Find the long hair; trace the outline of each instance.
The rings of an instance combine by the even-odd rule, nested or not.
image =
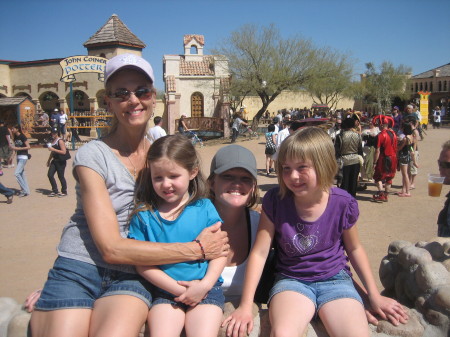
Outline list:
[[[317,180],[317,184],[325,191],[331,187],[338,168],[335,156],[335,150],[331,138],[323,129],[316,127],[307,127],[297,131],[293,134],[284,140],[281,144],[277,162],[278,180],[280,188],[280,198],[283,199],[289,191],[283,180],[283,165],[289,160],[299,160],[303,161],[310,160],[316,172]]]
[[[190,172],[198,168],[198,173],[195,178],[190,181],[188,189],[189,197],[188,201],[182,206],[181,212],[184,207],[197,200],[207,197],[207,191],[206,184],[201,171],[199,158],[195,149],[190,140],[186,137],[177,133],[176,135],[170,135],[157,139],[151,146],[147,154],[145,166],[139,177],[136,190],[136,211],[149,210],[155,209],[162,200],[157,194],[153,188],[150,163],[162,158],[166,158],[173,161]]]

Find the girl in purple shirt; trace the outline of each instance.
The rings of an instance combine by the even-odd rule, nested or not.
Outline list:
[[[264,197],[261,218],[255,244],[250,254],[241,301],[238,309],[224,321],[227,326],[227,336],[243,337],[253,329],[253,319],[251,309],[254,295],[273,239],[277,252],[277,273],[275,283],[269,294],[269,309],[272,332],[270,336],[301,336],[309,322],[317,314],[321,319],[330,335],[345,336],[369,336],[369,331],[362,301],[354,287],[348,263],[349,259],[366,289],[372,309],[383,318],[388,318],[398,322],[407,319],[405,311],[397,301],[380,295],[371,271],[367,255],[359,240],[356,227],[359,211],[357,202],[351,195],[340,189],[332,187],[337,168],[333,144],[326,132],[319,128],[311,127],[300,130],[289,137],[281,144],[277,165],[279,187],[270,190]]]

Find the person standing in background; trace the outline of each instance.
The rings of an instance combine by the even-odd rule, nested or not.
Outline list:
[[[66,180],[64,175],[67,162],[66,156],[67,150],[65,143],[63,139],[59,138],[58,131],[55,127],[51,132],[52,141],[49,143],[48,150],[50,151],[50,155],[47,162],[48,171],[47,175],[50,182],[52,188],[52,192],[47,196],[52,197],[62,197],[67,196],[67,185]],[[54,176],[56,172],[61,185],[61,191],[59,194],[57,185]]]
[[[9,146],[9,143],[8,136],[10,136],[10,133],[8,129],[5,125],[3,120],[0,120],[0,176],[3,174],[2,169],[2,165],[4,165],[8,168],[8,161],[11,156],[11,150]]]
[[[51,128],[59,128],[59,121],[60,117],[59,110],[58,108],[55,108],[50,117],[49,123]]]
[[[156,141],[157,139],[167,135],[166,131],[162,128],[162,118],[159,116],[157,116],[153,119],[155,127],[149,128],[149,129],[147,133],[147,138],[152,142]]]
[[[66,125],[68,118],[67,114],[63,111],[65,110],[60,110],[58,125],[58,128],[61,136],[63,140],[65,140],[67,131],[66,129]]]
[[[17,167],[15,171],[15,175],[18,183],[19,183],[21,190],[18,197],[25,197],[30,194],[30,190],[27,181],[25,173],[25,166],[30,156],[27,151],[31,148],[28,140],[24,134],[23,134],[19,125],[14,125],[11,130],[13,135],[14,145],[9,146],[12,150],[17,151]]]

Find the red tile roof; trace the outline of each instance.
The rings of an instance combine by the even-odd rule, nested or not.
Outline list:
[[[180,75],[201,76],[214,75],[214,66],[213,57],[209,56],[203,56],[202,61],[186,61],[184,57],[181,57],[180,64]]]

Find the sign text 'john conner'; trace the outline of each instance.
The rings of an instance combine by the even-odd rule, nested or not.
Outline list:
[[[105,67],[107,60],[106,58],[93,56],[83,55],[85,56],[74,56],[61,60],[60,64],[62,71],[61,81],[66,82],[71,82],[75,81],[75,74],[80,73],[99,73],[98,77],[100,81],[104,81],[104,75]]]

